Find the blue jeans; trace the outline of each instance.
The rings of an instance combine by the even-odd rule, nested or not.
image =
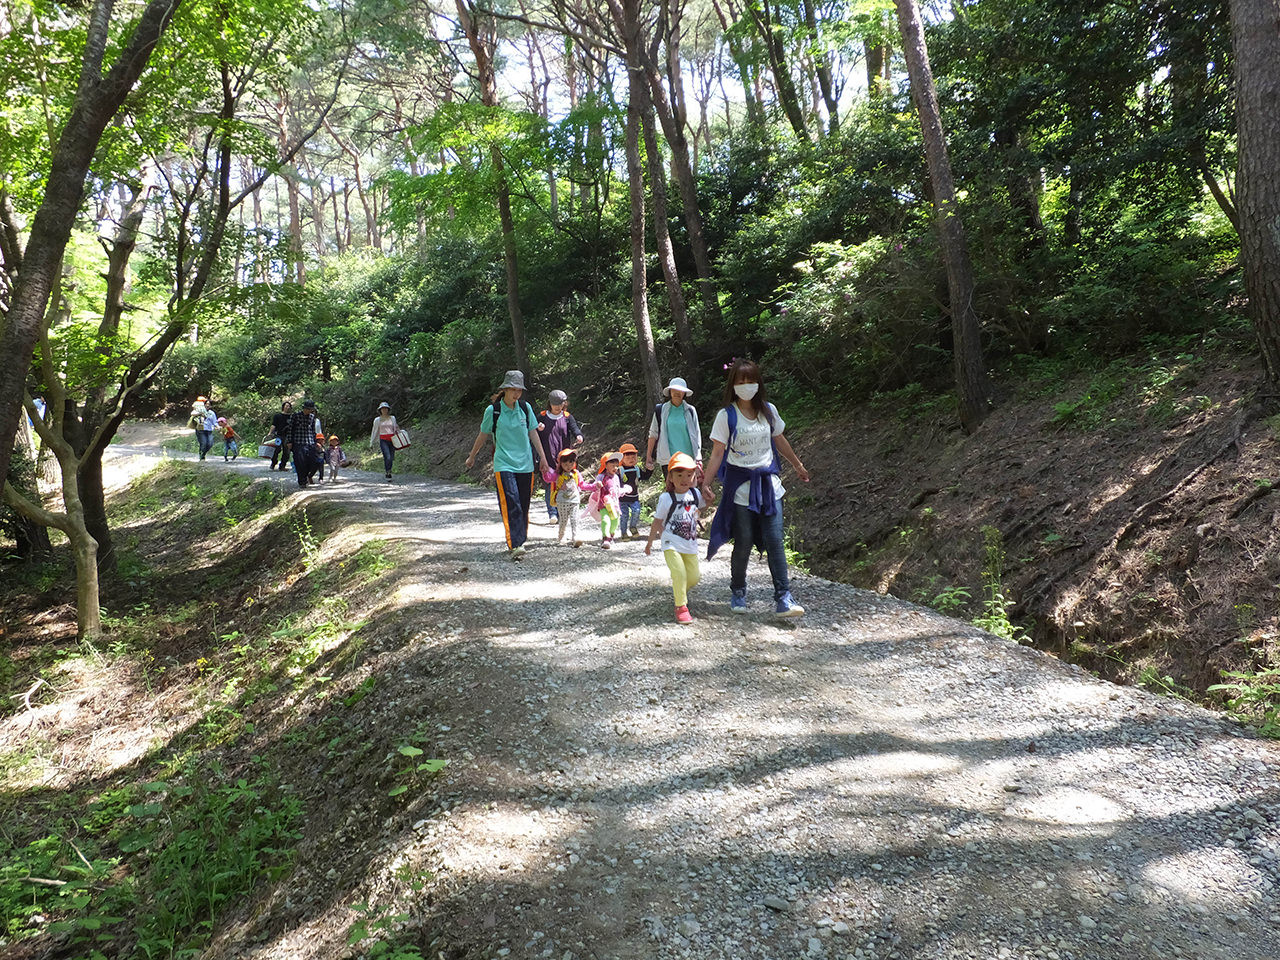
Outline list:
[[[640,522],[640,504],[638,500],[632,502],[622,501],[620,505],[621,507],[621,527],[624,532],[630,529],[638,529]]]
[[[197,430],[196,435],[198,446],[199,457],[203,459],[213,446],[213,431],[209,430]]]
[[[766,555],[773,583],[775,601],[789,590],[789,572],[784,545],[782,500],[778,499],[776,512],[771,516],[761,516],[752,512],[747,506],[733,504],[733,544],[731,557],[730,582],[731,590],[745,589],[747,568],[753,546],[762,547]]]
[[[391,441],[380,438],[379,442],[384,464],[385,472],[387,476],[391,475],[394,458],[395,448]]]

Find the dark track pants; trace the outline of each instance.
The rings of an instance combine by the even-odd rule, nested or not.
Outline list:
[[[495,477],[498,499],[506,535],[506,541],[509,549],[524,545],[527,537],[533,478],[532,472],[519,473],[503,472],[496,472]]]

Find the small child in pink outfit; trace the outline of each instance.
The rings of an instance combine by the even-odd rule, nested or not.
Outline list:
[[[620,498],[633,490],[631,486],[623,483],[618,475],[622,465],[622,455],[617,451],[606,453],[601,460],[601,471],[595,482],[595,487],[588,502],[588,509],[592,516],[600,522],[602,538],[601,543],[602,549],[610,549],[617,534],[621,515]]]
[[[339,469],[347,459],[343,450],[340,445],[340,438],[334,434],[329,437],[328,445],[325,451],[324,460],[328,467],[328,479],[331,483],[337,481]]]

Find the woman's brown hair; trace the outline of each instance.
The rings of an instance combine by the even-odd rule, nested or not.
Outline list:
[[[723,406],[728,407],[734,405],[738,399],[733,386],[740,381],[757,383],[759,388],[755,396],[749,402],[756,417],[763,416],[772,429],[774,421],[768,404],[767,391],[762,372],[758,364],[748,359],[734,358],[726,366],[728,373],[723,395]]]

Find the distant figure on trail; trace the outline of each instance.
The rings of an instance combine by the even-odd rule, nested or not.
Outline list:
[[[328,481],[332,483],[337,481],[339,470],[348,461],[340,443],[340,437],[336,434],[332,434],[328,439],[327,447],[324,456],[325,462],[328,466]]]
[[[224,452],[224,462],[238,458],[239,445],[238,441],[239,436],[234,429],[224,417],[218,417],[216,421],[219,433],[223,442]]]
[[[573,548],[580,548],[583,542],[580,536],[578,526],[581,503],[581,492],[595,490],[595,483],[583,479],[578,469],[577,451],[570,447],[560,451],[558,458],[558,473],[556,479],[550,486],[550,503],[559,513],[559,527],[558,542],[563,542],[567,529]]]
[[[601,524],[601,549],[610,549],[616,537],[621,515],[620,498],[633,489],[623,483],[619,475],[621,467],[622,454],[612,451],[603,455],[601,462],[601,470],[595,481],[595,487],[588,501],[590,514]]]
[[[557,464],[562,449],[579,446],[584,441],[580,426],[574,417],[567,412],[568,397],[564,390],[551,390],[549,397],[549,409],[539,414],[537,428],[547,463]],[[558,519],[557,508],[552,499],[552,485],[547,483],[544,487],[544,496],[549,522],[556,523]]]
[[[685,400],[693,394],[685,380],[677,377],[672,378],[663,392],[670,399],[656,406],[650,423],[646,456],[646,469],[652,471],[655,467],[655,461],[662,464],[665,477],[670,457],[677,452],[686,453],[695,463],[697,471],[702,469],[702,437],[697,410]]]
[[[801,617],[805,610],[791,597],[783,529],[783,497],[786,491],[779,476],[779,454],[792,464],[798,477],[807,483],[810,476],[783,433],[785,424],[775,406],[768,402],[762,371],[753,361],[735,358],[729,365],[722,409],[717,412],[710,434],[713,449],[701,490],[707,504],[715,503],[711,488],[714,477],[723,481],[723,501],[714,518],[709,535],[708,560],[724,542],[732,541],[730,609],[735,613],[747,613],[746,573],[752,545],[766,554],[773,583],[777,617]]]
[[[506,374],[498,392],[484,409],[479,432],[465,463],[468,469],[474,466],[477,454],[489,435],[494,441],[493,467],[498,499],[511,558],[517,560],[525,555],[532,490],[535,450],[544,479],[554,478],[537,430],[537,418],[531,405],[521,399],[525,387],[524,374],[518,370],[509,370]]]
[[[273,415],[271,430],[267,437],[268,441],[274,439],[280,440],[273,455],[269,469],[275,470],[278,462],[280,471],[287,469],[290,457],[289,449],[286,440],[288,432],[288,425],[293,409],[292,401],[286,400],[282,402],[280,412]]]
[[[700,580],[697,537],[699,510],[703,501],[693,484],[697,465],[687,454],[677,452],[668,460],[666,486],[658,501],[645,549],[646,556],[650,555],[654,540],[661,536],[661,547],[671,576],[676,620],[684,625],[694,620],[687,606],[687,594]]]
[[[648,480],[652,474],[652,470],[642,469],[638,463],[638,449],[634,444],[625,443],[618,448],[622,457],[620,474],[621,482],[632,489],[620,497],[621,516],[620,521],[622,537],[638,538],[641,509],[639,499],[639,485],[642,480]]]
[[[305,487],[316,472],[321,471],[323,464],[322,455],[316,441],[320,428],[315,401],[308,399],[303,402],[301,410],[291,414],[285,439],[293,459],[299,487]]]
[[[380,448],[383,459],[386,481],[390,482],[392,478],[392,470],[395,452],[393,439],[400,428],[396,418],[392,414],[390,405],[384,401],[378,406],[378,415],[374,418],[370,438],[370,446],[376,448]]]
[[[192,406],[188,421],[188,425],[194,428],[197,441],[199,460],[204,460],[213,444],[213,433],[217,426],[217,415],[208,404],[208,397],[198,396]]]

